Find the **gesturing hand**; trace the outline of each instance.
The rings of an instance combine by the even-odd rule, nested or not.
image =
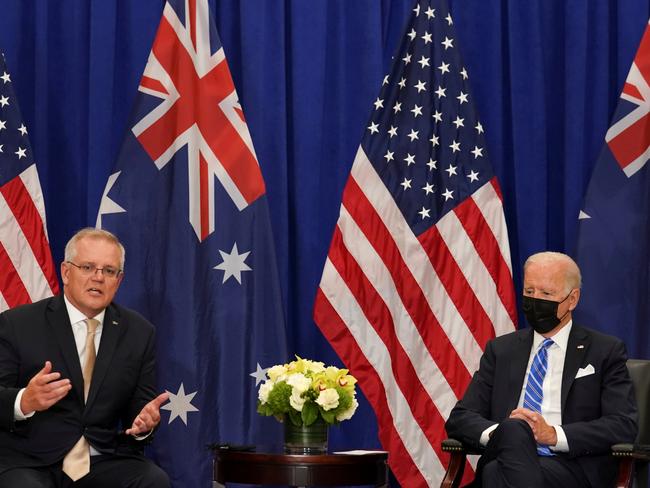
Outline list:
[[[21,411],[26,415],[36,411],[41,411],[46,410],[67,395],[72,387],[71,383],[69,379],[60,379],[61,375],[59,372],[52,372],[52,365],[50,361],[46,361],[43,368],[30,380],[23,393],[20,404]]]
[[[168,400],[169,394],[166,392],[161,394],[145,405],[139,414],[135,418],[131,427],[125,431],[126,434],[135,436],[146,433],[150,431],[157,426],[160,421],[160,414],[159,410],[162,404]]]

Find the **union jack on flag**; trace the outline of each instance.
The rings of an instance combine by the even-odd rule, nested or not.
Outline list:
[[[650,24],[646,24],[646,28],[628,74],[605,138],[605,142],[594,168],[579,217],[579,228],[576,258],[582,272],[583,282],[580,305],[576,310],[576,319],[624,339],[631,357],[644,357],[650,349],[650,337],[648,326],[650,322],[650,218],[650,174],[646,163],[650,157],[650,43]]]
[[[4,55],[0,53],[0,312],[19,305],[36,301],[58,293],[59,289],[55,268],[50,249],[46,226],[45,207],[34,156],[28,136],[28,131],[22,119],[17,99],[12,86],[11,77],[5,64]]]
[[[452,18],[444,0],[418,0],[389,74],[385,76],[343,194],[340,214],[325,264],[314,309],[314,319],[359,383],[377,415],[380,441],[389,454],[389,463],[402,487],[439,486],[444,473],[445,456],[441,451],[445,419],[470,382],[488,339],[515,329],[516,317],[509,248],[500,190],[487,157],[483,128],[475,111],[469,87],[469,76],[460,59]]]
[[[170,391],[170,402],[162,407],[163,418],[153,445],[153,457],[169,474],[174,487],[190,488],[212,485],[212,456],[205,446],[211,443],[270,444],[279,434],[279,426],[256,413],[256,383],[263,379],[265,366],[286,362],[286,342],[279,286],[264,181],[207,0],[167,1],[161,21],[139,88],[131,125],[102,199],[97,225],[117,233],[127,250],[125,277],[116,300],[144,314],[157,328],[157,369],[160,389]]]
[[[635,58],[632,64],[620,97],[620,101],[617,113],[617,119],[612,124],[606,134],[605,138],[610,150],[623,171],[629,177],[644,167],[650,156],[650,140],[647,136],[650,132],[650,86],[648,82],[650,78],[650,35],[646,29]]]
[[[163,168],[180,148],[187,146],[189,154],[189,217],[197,236],[202,242],[215,230],[214,181],[216,177],[240,211],[266,191],[251,139],[223,51],[210,20],[207,1],[188,1],[186,15],[182,19],[169,2],[165,6],[161,23],[138,90],[160,99],[159,105],[135,124],[132,130],[140,143],[159,169]]]

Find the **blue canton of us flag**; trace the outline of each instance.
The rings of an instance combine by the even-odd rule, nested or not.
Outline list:
[[[118,234],[127,251],[125,275],[117,301],[136,309],[153,322],[157,330],[157,367],[159,388],[170,392],[170,402],[161,407],[162,420],[154,442],[153,457],[169,474],[174,487],[190,488],[212,486],[212,456],[205,446],[213,442],[245,444],[273,443],[273,436],[280,436],[277,423],[256,413],[257,385],[263,378],[265,367],[286,362],[286,341],[276,265],[263,178],[207,0],[168,1],[139,87],[129,131],[103,195],[97,225]]]
[[[424,3],[416,6],[418,12],[404,40],[391,73],[384,78],[381,93],[374,103],[374,112],[362,142],[363,149],[393,195],[404,215],[416,234],[420,234],[486,182],[492,178],[493,173],[486,155],[483,127],[477,117],[470,96],[468,74],[461,62],[451,16]]]
[[[579,233],[577,251],[577,260],[583,274],[583,286],[580,303],[576,310],[576,319],[624,339],[632,357],[647,357],[650,353],[650,192],[650,175],[647,164],[650,154],[650,32],[647,25],[628,75],[609,129],[606,134],[606,143],[596,163],[579,218]]]

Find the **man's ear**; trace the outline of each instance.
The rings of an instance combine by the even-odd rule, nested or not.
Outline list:
[[[61,277],[64,285],[68,285],[69,279],[70,265],[64,261],[63,260],[60,267]]]
[[[574,288],[571,292],[569,299],[569,310],[571,311],[575,309],[578,303],[580,298],[580,294],[581,290],[578,288]]]

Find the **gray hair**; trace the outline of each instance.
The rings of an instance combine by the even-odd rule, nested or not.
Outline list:
[[[77,250],[76,245],[78,241],[84,238],[98,239],[105,240],[117,246],[120,251],[120,269],[124,271],[125,257],[125,249],[124,247],[116,236],[110,232],[102,229],[88,227],[80,230],[72,236],[65,246],[64,257],[64,261],[73,261],[76,256]]]
[[[572,289],[581,289],[581,272],[576,262],[569,256],[559,252],[545,251],[531,255],[526,261],[524,265],[524,274],[529,264],[542,264],[561,263],[565,265],[565,279],[566,293],[569,293]]]

